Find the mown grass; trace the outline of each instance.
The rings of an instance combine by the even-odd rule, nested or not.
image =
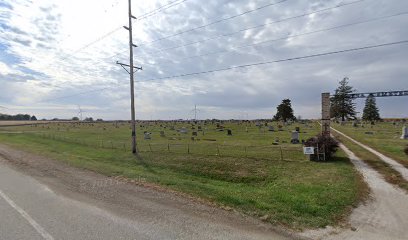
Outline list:
[[[294,229],[322,227],[335,224],[342,220],[347,214],[364,196],[366,186],[349,161],[342,152],[338,152],[334,161],[323,163],[310,162],[306,160],[288,161],[281,161],[276,158],[267,159],[263,158],[234,157],[210,155],[183,154],[171,152],[143,152],[138,159],[127,151],[116,149],[97,148],[81,144],[39,137],[32,134],[10,134],[2,133],[0,137],[0,142],[5,143],[29,151],[63,161],[76,167],[92,170],[110,176],[123,176],[129,178],[138,179],[142,178],[151,183],[158,184],[224,206],[231,207],[243,212],[254,216],[263,217],[266,221],[283,225]],[[255,142],[269,141],[271,139],[263,140],[259,137]],[[240,142],[248,144],[243,137]],[[253,139],[248,141],[255,144]],[[99,136],[96,132],[92,136]],[[231,138],[225,137],[233,142]]]
[[[374,125],[367,124],[363,127],[353,127],[352,123],[348,123],[343,126],[339,124],[334,124],[333,127],[356,140],[371,147],[385,155],[390,157],[396,160],[406,167],[408,167],[408,157],[403,151],[405,147],[408,143],[408,140],[404,140],[400,138],[402,131],[401,131],[403,124],[395,125],[389,122],[383,122],[381,123],[377,123]],[[366,132],[372,132],[372,134],[366,134]]]
[[[394,169],[387,163],[383,161],[377,156],[348,139],[333,131],[333,135],[340,141],[345,145],[362,160],[382,175],[386,181],[408,192],[408,181],[405,180],[399,172]]]

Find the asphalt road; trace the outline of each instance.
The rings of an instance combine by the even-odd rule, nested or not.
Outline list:
[[[105,197],[100,197],[96,200],[83,196],[72,198],[65,194],[70,189],[59,192],[54,189],[59,185],[46,184],[40,179],[10,164],[0,154],[0,240],[21,240],[84,239],[176,239],[290,239],[267,228],[250,221],[244,220],[233,214],[224,213],[207,206],[194,203],[190,204],[176,197],[169,198],[169,194],[156,193],[151,190],[145,190],[141,187],[121,185],[117,187],[110,185],[111,189],[127,188],[127,195],[123,194],[118,190],[108,197],[120,197],[122,202],[116,205],[111,203],[105,210],[103,202]],[[46,177],[53,183],[60,181],[54,177],[49,178],[48,173],[54,171],[49,165],[43,174],[38,174],[42,178]],[[61,176],[67,177],[67,172],[63,173],[61,169],[54,173],[61,172]],[[25,167],[31,169],[36,168],[25,163]],[[79,192],[72,194],[77,196]],[[82,198],[87,200],[81,202]]]

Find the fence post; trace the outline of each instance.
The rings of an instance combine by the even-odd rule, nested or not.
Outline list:
[[[190,150],[189,145],[188,143],[188,154],[190,154]]]
[[[167,150],[168,148],[168,152],[170,152],[170,146],[168,142]]]
[[[149,144],[149,148],[151,152],[153,152],[151,146],[150,142]]]
[[[282,162],[283,160],[283,151],[281,145],[280,147],[280,158]]]

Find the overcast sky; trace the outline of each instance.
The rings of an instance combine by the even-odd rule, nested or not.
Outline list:
[[[140,20],[134,20],[134,43],[139,46],[135,51],[135,62],[144,69],[136,73],[136,114],[138,119],[159,119],[194,118],[193,107],[197,105],[199,119],[212,118],[235,119],[256,118],[271,118],[276,112],[276,106],[285,98],[290,98],[296,115],[305,118],[318,118],[320,113],[320,96],[322,92],[333,92],[340,80],[346,76],[350,78],[350,83],[359,92],[398,90],[408,90],[408,44],[403,44],[307,59],[275,63],[204,74],[170,78],[165,77],[283,59],[399,41],[408,40],[408,0],[289,0],[285,1],[279,0],[180,0],[181,3]],[[23,113],[33,114],[40,118],[70,118],[78,115],[78,104],[84,112],[84,116],[107,119],[130,119],[129,74],[114,62],[128,63],[128,32],[120,26],[127,25],[127,0],[0,0],[0,100],[1,112],[10,114]],[[408,117],[408,96],[377,99],[382,117]],[[134,16],[140,16],[173,1],[132,0]],[[229,17],[233,18],[191,31],[180,33],[192,28],[199,27]],[[365,100],[357,100],[359,112],[362,108]]]

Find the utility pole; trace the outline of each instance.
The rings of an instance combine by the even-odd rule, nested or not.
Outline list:
[[[131,133],[132,139],[132,151],[135,155],[139,154],[137,153],[136,140],[136,132],[135,111],[134,89],[134,69],[138,70],[142,70],[142,68],[140,67],[135,67],[133,64],[133,47],[138,47],[133,43],[132,26],[132,19],[136,19],[137,18],[132,15],[131,6],[131,0],[128,0],[128,17],[129,23],[128,27],[124,26],[125,29],[129,31],[129,54],[130,52],[129,61],[129,65],[117,62],[116,63],[120,65],[129,73],[130,77],[130,81],[131,107],[131,121],[132,135]],[[124,67],[129,67],[129,71]]]

